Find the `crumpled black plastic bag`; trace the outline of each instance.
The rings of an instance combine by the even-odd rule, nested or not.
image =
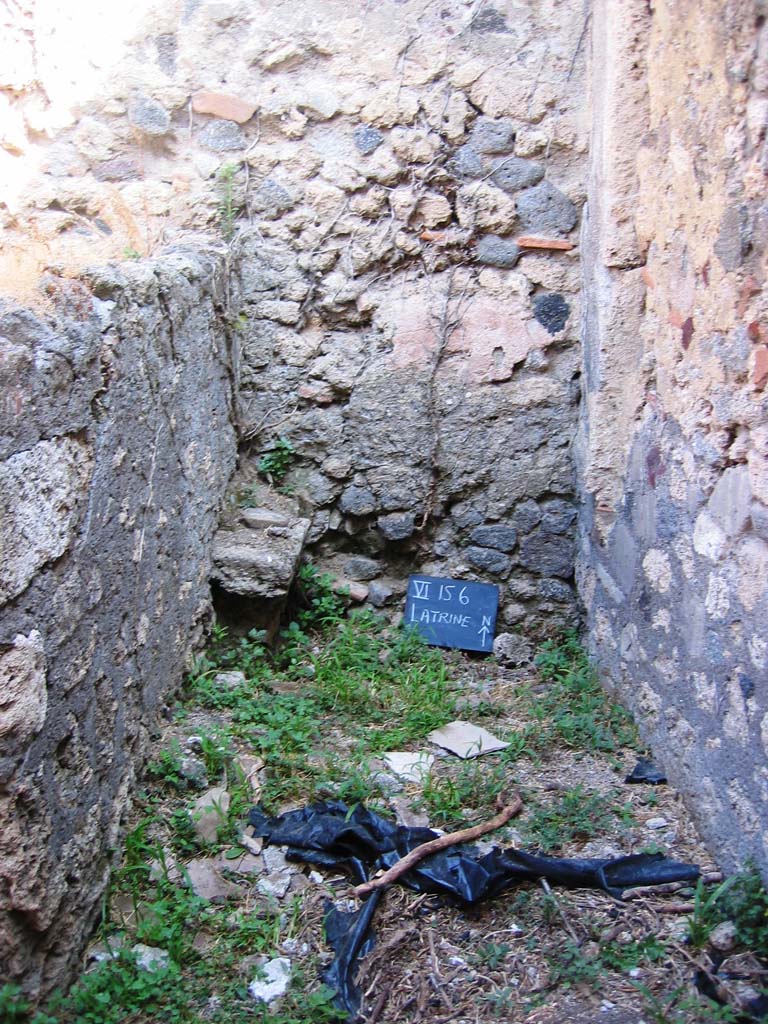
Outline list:
[[[394,852],[393,864],[413,848],[436,837],[436,833],[426,828],[406,828],[381,817],[360,804],[351,809],[338,800],[313,804],[271,819],[258,805],[250,811],[249,820],[256,833],[270,843],[288,846],[286,858],[328,867],[348,869],[357,884],[368,880],[371,866],[383,855]]]
[[[554,858],[510,848],[495,847],[489,852],[482,852],[476,845],[464,843],[428,856],[398,880],[416,891],[448,895],[465,906],[493,896],[513,885],[542,878],[563,886],[601,889],[619,898],[627,888],[679,881],[694,881],[700,876],[698,867],[670,860],[659,854],[636,854],[617,858],[593,859]],[[375,872],[390,867],[417,846],[438,837],[432,829],[401,827],[359,804],[351,808],[339,801],[320,802],[272,819],[259,806],[252,809],[248,818],[256,833],[272,844],[287,845],[286,858],[349,871],[357,884],[368,880]],[[338,992],[337,1005],[355,1018],[360,1010],[360,993],[352,981],[357,959],[371,948],[366,939],[380,891],[372,893],[360,910],[347,914],[332,908],[325,919],[326,938],[338,956],[322,978]]]
[[[631,773],[627,775],[624,781],[628,784],[644,784],[659,785],[667,782],[666,773],[655,765],[652,761],[646,758],[639,758]]]
[[[335,1005],[355,1017],[360,1010],[361,994],[354,980],[357,961],[371,951],[375,944],[375,936],[370,930],[372,919],[384,890],[378,890],[371,894],[358,911],[344,912],[337,909],[329,899],[325,905],[324,929],[326,941],[336,954],[335,960],[321,974],[322,981],[337,992]]]

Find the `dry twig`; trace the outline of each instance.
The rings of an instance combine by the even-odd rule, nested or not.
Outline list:
[[[438,838],[419,845],[380,876],[356,887],[354,891],[355,895],[360,897],[391,884],[408,871],[417,863],[428,856],[454,845],[474,840],[487,833],[499,829],[522,810],[522,800],[518,795],[493,818],[488,821]]]

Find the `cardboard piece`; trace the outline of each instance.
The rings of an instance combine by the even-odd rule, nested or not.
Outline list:
[[[382,757],[391,771],[396,775],[408,782],[422,782],[429,771],[434,761],[434,755],[421,751],[413,752],[385,752]]]
[[[428,734],[427,740],[449,751],[462,759],[469,759],[506,748],[509,744],[500,740],[485,729],[465,721],[456,720]]]

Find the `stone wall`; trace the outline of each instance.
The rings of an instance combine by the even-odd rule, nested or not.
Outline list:
[[[179,251],[160,260],[109,266],[78,281],[49,277],[44,283],[52,313],[44,318],[7,303],[0,309],[0,390],[4,401],[0,458],[0,693],[0,973],[5,981],[23,977],[29,991],[45,991],[66,980],[92,927],[119,835],[120,820],[151,729],[167,695],[179,681],[186,655],[208,606],[209,549],[223,492],[235,464],[228,354],[221,312],[225,289],[218,259]]]
[[[498,580],[505,624],[531,629],[546,619],[550,627],[575,622],[572,441],[575,429],[579,271],[575,231],[584,194],[586,135],[583,100],[587,5],[541,0],[530,3],[410,0],[361,5],[189,0],[162,5],[145,2],[109,26],[108,46],[91,42],[90,23],[76,10],[61,12],[52,27],[40,4],[14,26],[23,59],[7,63],[4,94],[15,119],[4,157],[18,186],[7,198],[3,258],[13,262],[20,291],[48,265],[68,273],[96,257],[152,252],[161,242],[204,230],[230,242],[243,439],[247,442],[242,480],[252,479],[259,457],[284,434],[297,451],[286,482],[309,519],[315,557],[343,578],[378,577],[370,595],[378,603],[398,599],[410,570]],[[81,34],[92,62],[84,79],[53,42]]]
[[[291,441],[297,455],[282,487],[291,491],[312,523],[309,539],[315,559],[343,579],[368,583],[373,604],[399,603],[410,571],[499,581],[505,625],[540,629],[574,622],[572,441],[577,394],[578,254],[574,236],[582,194],[584,140],[579,110],[584,18],[579,4],[557,9],[549,3],[491,6],[383,4],[335,21],[332,50],[321,23],[281,26],[286,63],[263,68],[252,87],[273,97],[261,111],[258,134],[234,178],[235,204],[253,224],[235,239],[240,371],[246,480],[280,435]]]
[[[585,393],[581,455],[585,510],[582,526],[580,581],[593,647],[622,696],[636,712],[645,734],[697,817],[703,833],[728,869],[751,856],[768,871],[768,648],[765,625],[768,608],[768,399],[768,294],[765,289],[768,78],[768,41],[763,4],[748,2],[667,2],[614,4],[603,0],[594,7],[593,56],[594,135],[585,242]]]

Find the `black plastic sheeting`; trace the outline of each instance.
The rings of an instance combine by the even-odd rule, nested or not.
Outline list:
[[[600,889],[618,898],[628,888],[680,881],[694,881],[700,876],[697,866],[672,861],[659,854],[638,854],[610,859],[565,859],[548,857],[511,848],[495,847],[486,853],[467,843],[450,847],[424,859],[398,880],[418,892],[442,894],[465,906],[493,896],[514,885],[543,878],[555,884],[572,887]],[[271,819],[259,806],[252,809],[248,818],[256,833],[269,843],[287,846],[286,859],[349,872],[356,883],[363,883],[379,871],[390,867],[415,847],[438,837],[431,829],[400,826],[359,805],[350,808],[340,801],[321,802]],[[323,980],[337,991],[337,1005],[354,1019],[359,1011],[361,998],[353,979],[357,960],[372,949],[371,921],[382,891],[374,891],[355,913],[344,913],[330,905],[325,919],[326,939],[336,953],[336,959],[323,975]]]
[[[667,782],[666,774],[663,770],[658,768],[653,762],[645,758],[639,758],[632,771],[625,779],[625,783],[632,784],[647,784],[656,785],[663,784]]]

